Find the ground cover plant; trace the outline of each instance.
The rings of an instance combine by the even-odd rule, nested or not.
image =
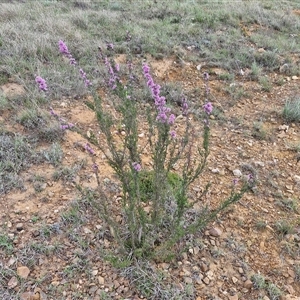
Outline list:
[[[0,258],[0,299],[46,298],[63,299],[201,299],[278,299],[296,299],[300,292],[298,284],[299,262],[299,117],[299,49],[300,5],[295,1],[231,2],[147,1],[134,2],[116,1],[86,2],[76,1],[0,3]],[[243,195],[243,182],[250,180],[249,192]]]

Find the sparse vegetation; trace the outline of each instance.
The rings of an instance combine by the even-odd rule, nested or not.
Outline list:
[[[282,114],[285,120],[289,122],[299,122],[300,120],[300,97],[295,97],[295,99],[291,99],[286,101]]]
[[[299,202],[297,197],[300,181],[298,170],[300,153],[298,124],[300,120],[299,84],[300,68],[299,54],[300,4],[296,1],[241,1],[237,4],[226,1],[115,1],[11,1],[0,5],[0,300],[32,299],[132,299],[211,299],[227,297],[218,287],[225,281],[228,295],[248,300],[268,298],[274,300],[284,297],[288,290],[292,297],[300,295],[299,238]],[[161,86],[160,96],[166,97],[166,106],[174,115],[174,151],[184,156],[175,163],[168,165],[169,158],[157,168],[150,143],[156,151],[164,144],[157,141],[154,134],[156,114],[149,124],[153,98],[141,73],[144,62],[149,63],[153,80]],[[189,140],[196,154],[205,139],[205,125],[211,134],[209,152],[204,155],[208,167],[188,186],[186,179],[194,174],[190,171],[201,161],[179,149]],[[233,197],[250,177],[253,184],[246,198],[222,212],[222,201]],[[107,83],[107,64],[101,63],[105,55],[112,67],[118,66],[119,85],[114,91],[124,95],[112,93]],[[99,129],[94,113],[99,111],[99,102],[107,123]],[[72,53],[57,54],[59,39],[66,41]],[[30,268],[27,279],[19,275],[19,266]],[[251,277],[253,288],[245,288],[245,281],[253,271],[258,272]],[[134,108],[138,111],[138,128],[134,130]],[[113,144],[105,143],[105,128],[110,138]],[[185,98],[189,107],[189,115],[184,114]],[[203,79],[203,73],[209,74],[209,85]],[[104,157],[115,159],[109,167]],[[279,258],[282,269],[273,268]],[[136,107],[126,97],[130,94]],[[186,157],[190,168],[183,166]],[[188,224],[198,224],[192,229]],[[78,63],[75,67],[70,58]]]

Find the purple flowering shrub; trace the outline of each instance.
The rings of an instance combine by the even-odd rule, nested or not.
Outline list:
[[[135,97],[136,79],[133,73],[133,64],[129,56],[127,63],[127,79],[123,80],[124,76],[120,74],[121,66],[114,62],[113,55],[105,55],[103,50],[99,47],[99,57],[107,71],[106,86],[107,90],[114,95],[113,100],[107,99],[101,99],[97,90],[92,87],[87,75],[81,68],[77,67],[76,61],[63,41],[59,41],[59,50],[62,55],[69,59],[69,63],[78,69],[78,73],[91,93],[94,100],[94,108],[101,133],[101,142],[97,146],[101,150],[114,171],[122,188],[122,196],[121,207],[116,208],[102,186],[100,178],[101,168],[97,163],[95,153],[91,145],[87,142],[84,148],[92,157],[93,161],[92,169],[97,179],[98,185],[97,193],[99,201],[93,200],[94,205],[108,225],[113,236],[119,244],[121,253],[137,257],[144,256],[151,256],[157,259],[163,259],[168,258],[173,245],[187,234],[191,234],[204,227],[229,205],[238,201],[249,188],[248,184],[244,185],[239,192],[233,191],[230,197],[214,210],[205,209],[193,218],[189,218],[193,206],[202,199],[188,199],[188,193],[189,187],[205,169],[209,152],[210,115],[213,110],[213,106],[209,99],[209,76],[205,72],[204,77],[206,89],[206,95],[203,107],[204,114],[202,148],[195,147],[196,139],[194,128],[190,122],[188,101],[185,96],[181,95],[181,114],[185,122],[184,128],[179,131],[176,123],[176,114],[172,107],[168,105],[166,97],[161,94],[161,87],[152,76],[150,66],[146,63],[139,67],[145,81],[145,86],[151,94],[152,103],[146,107]],[[36,81],[42,91],[46,93],[47,89],[46,81],[37,76]],[[142,159],[145,148],[151,160],[150,164],[145,165]],[[74,124],[62,123],[62,130],[70,129]],[[142,142],[139,133],[142,125],[146,133]],[[114,48],[113,44],[107,44],[107,51],[113,54]],[[120,211],[122,222],[116,221],[116,209]],[[120,124],[121,134],[115,136],[117,124]],[[180,164],[180,168],[175,174],[172,170],[176,164]],[[109,101],[112,113],[106,109],[105,101]],[[208,191],[209,183],[204,189],[202,196]],[[59,119],[58,115],[52,110],[52,115]],[[142,193],[146,190],[147,194]]]
[[[205,169],[209,152],[210,115],[213,110],[213,106],[209,99],[209,77],[207,73],[203,74],[206,87],[206,95],[203,107],[204,112],[202,149],[195,149],[195,136],[193,127],[189,120],[189,107],[187,97],[181,96],[181,114],[185,120],[185,129],[177,132],[175,111],[168,105],[167,100],[161,93],[161,87],[152,76],[150,67],[146,62],[140,67],[145,81],[145,85],[150,93],[152,101],[147,109],[135,97],[132,71],[133,67],[131,60],[127,62],[128,79],[122,82],[120,72],[120,66],[115,63],[111,55],[107,57],[100,48],[100,57],[107,70],[107,86],[117,98],[111,103],[118,114],[116,118],[105,110],[105,106],[98,93],[93,92],[98,122],[102,133],[104,134],[109,151],[102,149],[108,161],[116,173],[121,183],[123,191],[122,200],[125,226],[116,226],[113,231],[117,240],[122,240],[121,236],[126,236],[125,243],[123,238],[123,252],[138,256],[153,256],[162,260],[169,256],[171,247],[185,235],[192,233],[204,227],[217,216],[217,214],[231,204],[239,200],[248,189],[248,185],[244,186],[239,192],[235,192],[214,211],[205,210],[204,214],[196,216],[192,222],[188,217],[192,206],[202,198],[193,201],[187,197],[189,187]],[[112,134],[116,123],[122,124],[122,144],[116,144]],[[146,144],[141,147],[138,132],[140,127],[143,120],[143,128],[147,130],[146,137]],[[151,167],[143,164],[142,153],[145,148],[149,149],[148,154],[151,159]],[[172,171],[175,164],[180,162],[180,168],[176,174]],[[109,211],[109,204],[103,201],[103,211]],[[113,52],[113,46],[108,44],[107,49]],[[202,197],[207,191],[210,185],[206,185]],[[94,172],[99,176],[100,171],[97,167]],[[108,220],[109,224],[113,224],[113,220]],[[146,198],[144,193],[145,189],[147,191]]]

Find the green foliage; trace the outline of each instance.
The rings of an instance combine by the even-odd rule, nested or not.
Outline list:
[[[298,96],[293,100],[287,100],[284,106],[284,108],[282,114],[284,119],[289,122],[300,122],[300,97]]]
[[[253,283],[254,288],[257,289],[264,289],[267,285],[265,278],[260,274],[254,274],[253,276],[252,274],[251,280]]]
[[[45,158],[48,162],[54,166],[58,166],[61,162],[63,157],[63,152],[60,145],[57,143],[55,143],[51,145],[49,149],[43,150],[42,153]]]
[[[0,249],[5,251],[7,254],[11,254],[14,248],[13,245],[13,241],[5,234],[0,234]]]

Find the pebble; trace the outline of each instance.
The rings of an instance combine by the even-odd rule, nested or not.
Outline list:
[[[228,300],[238,300],[239,298],[237,294],[236,294],[232,296],[228,296]]]
[[[253,285],[252,281],[248,279],[248,281],[247,279],[244,283],[244,287],[247,289],[251,289]]]
[[[235,284],[239,281],[238,280],[237,278],[233,276],[232,278],[231,278],[233,283]]]
[[[203,280],[203,281],[207,286],[210,282],[210,281],[208,277],[205,277]]]
[[[212,237],[217,237],[221,236],[222,232],[221,229],[220,229],[216,227],[212,227],[209,231],[209,235],[214,236]]]
[[[27,278],[30,272],[30,269],[28,267],[24,266],[21,266],[17,268],[17,275],[22,278],[24,279],[28,279]]]
[[[233,172],[234,176],[239,177],[243,176],[242,175],[242,173],[239,169],[235,169],[231,172]]]
[[[16,226],[17,231],[19,231],[23,230],[24,226],[24,224],[22,223],[17,223]]]
[[[98,281],[100,285],[104,285],[104,281],[105,283],[104,278],[105,277],[100,276],[98,276]]]
[[[18,285],[18,281],[17,277],[13,276],[9,281],[7,285],[8,287],[8,289],[12,289],[14,288]]]

